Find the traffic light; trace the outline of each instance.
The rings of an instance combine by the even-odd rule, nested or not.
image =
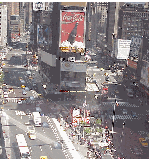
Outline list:
[[[114,127],[114,122],[112,122],[112,126]]]
[[[123,122],[124,127],[125,126],[125,122]]]

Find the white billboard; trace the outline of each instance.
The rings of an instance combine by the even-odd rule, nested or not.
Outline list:
[[[45,2],[33,2],[33,9],[34,11],[45,10]]]
[[[129,55],[130,49],[131,40],[128,40],[118,39],[118,50],[117,57],[115,58],[120,59],[126,59],[126,61]]]

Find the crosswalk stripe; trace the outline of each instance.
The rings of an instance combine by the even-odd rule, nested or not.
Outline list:
[[[15,111],[16,115],[27,115],[22,111]]]
[[[140,117],[136,118],[133,118],[132,115],[115,115],[115,120],[118,119],[123,119],[121,120],[130,119],[140,119]],[[113,119],[113,115],[109,115],[109,118],[112,119]]]
[[[132,107],[140,107],[134,104],[131,104],[127,102],[118,102],[119,106]],[[115,102],[102,102],[102,105],[105,106],[114,106]]]

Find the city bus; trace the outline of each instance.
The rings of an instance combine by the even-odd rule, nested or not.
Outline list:
[[[31,159],[31,158],[28,146],[27,147],[27,143],[23,134],[18,134],[17,133],[16,138],[18,145],[20,153],[20,155],[21,159]]]

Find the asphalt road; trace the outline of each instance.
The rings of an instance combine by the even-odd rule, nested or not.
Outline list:
[[[55,137],[51,128],[52,127],[47,128],[37,127],[35,129],[37,135],[37,139],[33,140],[30,140],[27,135],[26,132],[27,132],[27,128],[25,124],[23,124],[29,121],[29,120],[32,121],[32,117],[29,118],[29,116],[22,116],[22,118],[16,114],[15,110],[14,110],[5,111],[9,118],[8,125],[12,125],[8,127],[10,127],[10,145],[13,147],[11,156],[13,157],[11,158],[19,158],[19,151],[17,147],[14,146],[17,146],[15,135],[18,134],[24,134],[26,140],[28,145],[30,148],[32,158],[38,158],[41,156],[46,156],[49,158],[54,158],[52,159],[59,158],[57,159],[61,158],[65,159],[65,157],[61,149],[53,149],[51,151],[51,147],[53,148],[53,143],[55,143],[57,141]],[[47,119],[44,117],[42,117],[42,122],[47,122]],[[41,146],[40,148],[40,144],[45,146]],[[49,144],[47,145],[46,145],[43,144]]]
[[[4,66],[3,71],[8,70],[8,72],[5,72],[5,76],[4,81],[7,85],[5,88],[5,91],[9,92],[9,89],[13,87],[14,91],[8,94],[8,99],[7,97],[8,103],[4,104],[4,109],[5,111],[8,115],[9,119],[8,124],[10,129],[10,145],[13,147],[11,156],[13,157],[11,158],[19,158],[19,149],[15,147],[17,145],[15,135],[21,133],[23,133],[26,139],[28,145],[31,146],[31,154],[32,158],[40,158],[40,156],[46,156],[53,159],[60,158],[64,159],[66,158],[64,154],[63,150],[58,149],[52,149],[50,152],[50,145],[53,148],[53,143],[57,141],[55,136],[56,134],[54,136],[54,130],[50,126],[49,124],[49,128],[45,128],[39,127],[36,128],[37,135],[37,139],[32,141],[28,137],[26,133],[26,127],[24,123],[28,122],[29,120],[33,120],[27,116],[21,116],[23,117],[18,116],[16,112],[19,111],[25,111],[25,108],[28,108],[32,111],[30,112],[35,111],[35,104],[17,104],[17,100],[19,100],[19,98],[26,98],[28,97],[37,95],[37,94],[33,89],[32,81],[27,77],[26,72],[27,69],[22,66],[22,62],[24,58],[25,53],[19,49],[13,50],[7,53],[7,59],[5,62],[6,65]],[[22,92],[21,84],[26,85],[24,86],[29,87],[30,91],[27,91],[27,95],[23,95]],[[48,122],[46,118],[42,116],[42,122]],[[19,80],[20,76],[25,82],[26,83],[21,83],[20,78]],[[42,145],[45,144],[51,144],[40,147],[39,145]],[[54,128],[55,130],[55,126],[54,124]],[[36,71],[31,71],[34,72]]]
[[[137,146],[142,148],[144,153],[145,153],[145,156],[140,156],[141,158],[144,157],[145,159],[148,153],[148,149],[143,147],[139,144],[138,137],[134,138],[131,140],[128,139],[132,137],[130,131],[130,130],[133,131],[133,134],[139,134],[141,131],[146,133],[142,137],[147,137],[148,127],[145,122],[145,116],[147,107],[143,107],[138,103],[136,98],[129,98],[123,86],[122,85],[118,85],[115,77],[116,75],[111,73],[109,70],[99,71],[99,69],[95,68],[91,68],[87,70],[89,74],[92,75],[96,73],[94,77],[97,81],[100,86],[102,84],[101,83],[105,82],[105,78],[104,74],[105,72],[109,73],[111,82],[116,82],[116,84],[112,83],[108,84],[109,97],[107,101],[99,102],[95,99],[93,94],[91,94],[90,98],[87,98],[87,103],[91,108],[91,106],[96,107],[100,110],[104,112],[105,112],[105,118],[106,122],[108,121],[112,122],[112,116],[113,104],[110,103],[115,101],[114,95],[113,97],[112,94],[116,94],[116,99],[120,102],[118,107],[116,107],[116,115],[117,119],[115,119],[115,126],[114,130],[117,132],[114,136],[117,142],[113,145],[118,148],[118,153],[124,152],[125,155],[133,156],[132,158],[137,158],[137,156],[135,156],[129,151],[130,146]],[[7,83],[8,87],[15,86],[16,89],[14,89],[15,93],[16,94],[12,93],[9,94],[9,98],[20,97],[28,97],[32,95],[33,95],[32,91],[27,92],[27,95],[22,95],[22,89],[20,88],[21,84],[19,78],[20,77],[22,77],[25,82],[25,84],[24,85],[29,87],[30,89],[34,89],[32,85],[32,81],[28,79],[25,72],[26,70],[22,65],[25,58],[25,53],[20,50],[11,50],[13,51],[9,52],[7,56],[8,56],[4,70],[8,68],[9,72],[5,74],[5,83]],[[12,105],[16,105],[17,110],[23,110],[23,108],[25,108],[30,107],[31,111],[35,109],[35,104],[31,104],[27,106],[26,104],[18,105],[17,105],[15,101]],[[122,132],[122,124],[125,120],[125,125],[126,137],[121,139],[120,135]],[[13,114],[14,120],[10,121],[12,122],[17,119],[19,121],[23,120],[27,120],[29,118],[23,117],[23,119],[22,119],[14,114],[14,116]],[[138,118],[136,119],[132,119],[131,116],[131,110],[135,111],[137,114]],[[14,131],[15,127],[12,126],[11,129],[15,132],[14,134],[20,132],[20,134],[23,130],[18,127],[16,131]],[[35,154],[36,148],[40,156],[40,151],[39,147],[34,146],[36,147],[33,147],[33,157]],[[127,109],[128,114],[127,115],[123,115],[122,110],[123,109]],[[62,102],[65,104],[62,104],[70,109],[70,106],[69,101],[67,106],[65,102]],[[38,131],[44,134],[43,129],[42,131],[39,127]],[[84,101],[84,97],[80,97],[80,99],[78,100]],[[46,150],[41,152],[49,153],[46,148]],[[15,110],[12,110],[11,114],[15,113]],[[30,145],[31,144],[32,144],[28,138],[27,139]],[[49,135],[49,131],[46,130],[45,133],[48,132],[47,135]],[[13,136],[12,138],[12,144],[14,141]],[[20,54],[23,53],[22,58],[21,58]],[[18,57],[12,57],[13,54]],[[115,92],[116,88],[118,91],[118,93]],[[134,139],[137,142],[133,142]],[[125,148],[128,151],[124,151]],[[39,141],[39,142],[35,140],[38,143],[42,141]],[[124,143],[129,143],[127,144],[122,144]],[[101,64],[102,68],[103,64]],[[22,126],[24,123],[23,121]],[[53,154],[49,154],[52,155],[53,157]],[[111,123],[110,126],[111,128]]]
[[[98,55],[96,60],[99,61],[98,67],[100,67],[96,69],[94,67],[89,69],[88,70],[88,74],[92,75],[96,74],[93,78],[97,80],[98,85],[101,86],[101,83],[105,82],[105,78],[104,73],[108,73],[110,78],[110,82],[112,82],[113,83],[104,84],[108,86],[108,94],[109,98],[105,101],[101,102],[102,101],[97,100],[97,107],[100,111],[104,113],[106,125],[109,123],[110,131],[112,128],[112,119],[115,100],[116,99],[120,105],[115,107],[115,119],[114,130],[117,134],[114,134],[114,144],[117,149],[119,155],[117,156],[123,157],[120,153],[124,153],[124,157],[130,158],[148,158],[148,148],[144,148],[139,142],[139,137],[147,137],[149,132],[149,128],[148,123],[145,122],[147,112],[145,111],[148,110],[148,105],[142,104],[144,105],[140,105],[138,98],[135,97],[131,98],[127,96],[127,92],[123,86],[124,82],[120,84],[117,84],[117,81],[116,74],[111,72],[110,70],[98,71],[98,69],[101,68],[105,68],[106,60],[105,58],[101,58],[100,59],[101,55]],[[130,148],[132,147],[137,147],[142,149],[143,153],[141,156],[139,156],[132,154]],[[134,119],[131,114],[131,110],[137,113],[138,118]],[[125,136],[123,137],[121,136],[123,127],[123,122],[125,122]],[[127,115],[123,115],[123,109],[127,109]],[[142,98],[140,99],[143,101],[146,99]],[[130,133],[132,132],[133,134]]]

